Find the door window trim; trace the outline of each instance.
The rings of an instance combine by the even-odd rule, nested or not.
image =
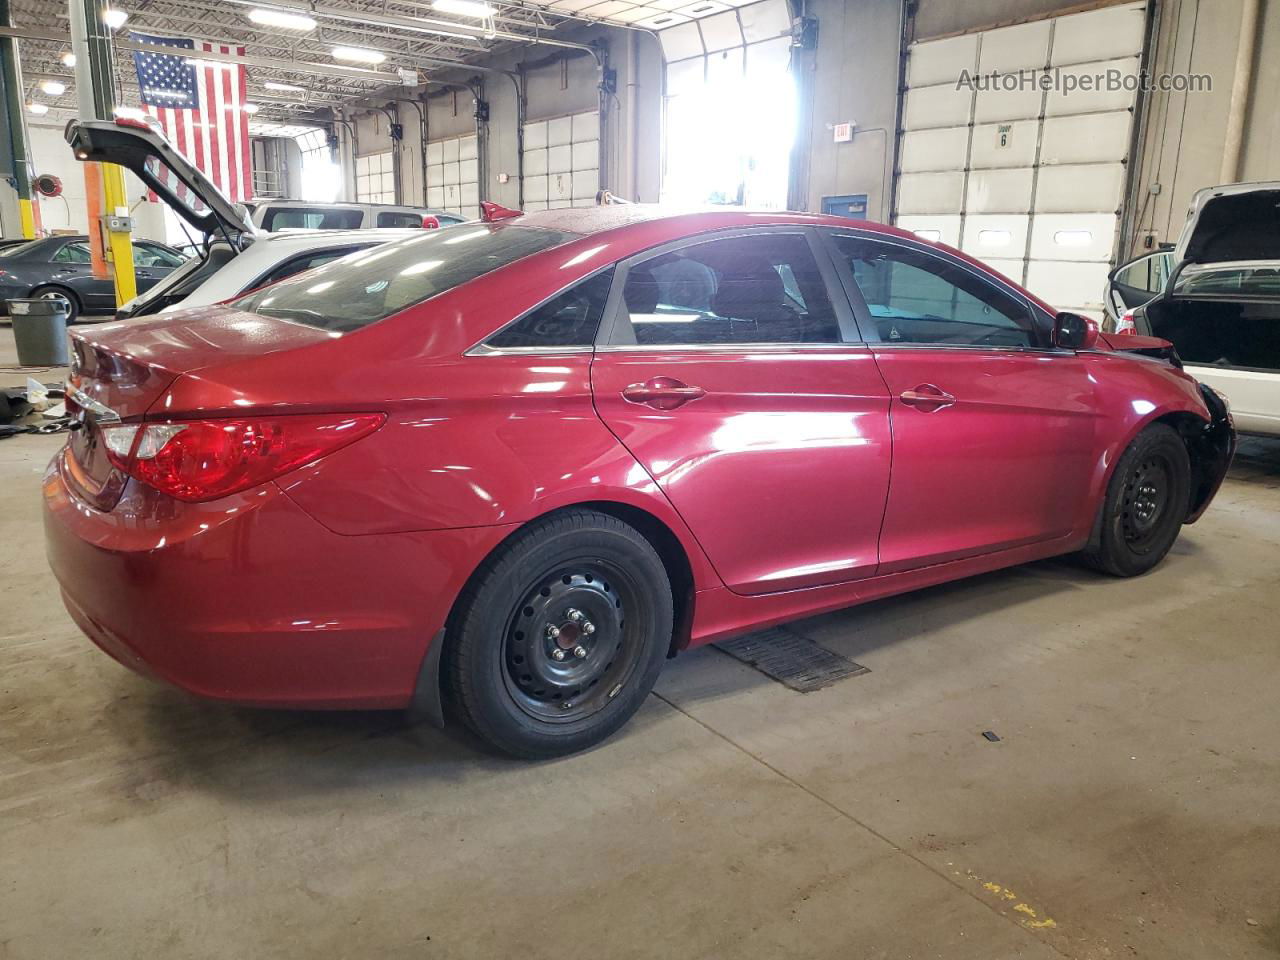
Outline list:
[[[789,352],[811,349],[847,349],[853,345],[864,345],[850,304],[843,292],[829,254],[811,226],[799,224],[771,224],[709,231],[649,248],[618,262],[614,282],[596,338],[595,352],[654,352],[658,353],[717,352],[741,353],[780,348]],[[841,340],[821,343],[767,341],[713,344],[637,344],[633,342],[619,342],[619,334],[631,324],[622,294],[630,271],[635,266],[671,252],[718,240],[763,235],[799,235],[804,238],[818,268],[820,281],[834,313]]]
[[[960,258],[929,244],[875,231],[844,227],[821,227],[816,229],[844,289],[866,342],[877,349],[958,350],[963,351],[1037,353],[1074,356],[1077,351],[1065,350],[1050,345],[1054,318],[1027,297],[1025,292],[1001,278],[991,275]],[[871,241],[930,256],[950,266],[960,268],[975,278],[1010,296],[1027,309],[1029,318],[1046,344],[1042,346],[1010,346],[944,343],[889,343],[881,339],[876,325],[851,269],[836,247],[836,238],[842,236],[861,241]]]
[[[616,263],[611,262],[600,266],[596,269],[566,284],[497,329],[485,335],[483,339],[462,352],[464,357],[486,357],[490,356],[591,353],[596,349],[594,344],[558,346],[492,347],[488,342],[524,320],[530,315],[579,285],[587,282],[600,274],[617,267]],[[598,344],[600,331],[607,323],[616,296],[621,296],[615,272],[597,330],[596,339]]]

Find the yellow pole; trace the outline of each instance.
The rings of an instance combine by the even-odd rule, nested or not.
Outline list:
[[[22,234],[24,238],[32,239],[36,237],[34,216],[33,209],[33,200],[26,198],[20,198],[19,202],[20,222]]]
[[[137,295],[132,243],[129,228],[118,230],[108,230],[106,234],[110,250],[117,306],[122,305]],[[118,216],[128,222],[129,210],[125,189],[124,170],[119,165],[103,163],[101,168],[107,220]]]

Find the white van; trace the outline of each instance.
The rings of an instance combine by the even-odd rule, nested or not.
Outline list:
[[[399,205],[360,203],[323,203],[293,200],[261,200],[252,204],[251,219],[254,226],[265,232],[300,229],[311,230],[345,230],[394,228],[399,229],[434,228],[464,222],[464,217],[441,210]]]

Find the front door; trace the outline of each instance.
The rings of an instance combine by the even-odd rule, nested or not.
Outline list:
[[[755,594],[843,581],[874,573],[889,476],[888,394],[870,350],[857,339],[847,300],[830,296],[835,274],[809,231],[759,228],[687,241],[641,255],[621,267],[622,295],[592,363],[592,389],[599,415],[658,484],[691,529],[726,585],[736,593]]]
[[[1083,509],[1096,454],[1093,387],[1084,364],[1073,352],[1049,349],[1050,319],[1017,292],[969,264],[921,244],[832,231],[826,235],[852,294],[861,324],[892,396],[893,480],[880,541],[881,573],[888,573],[1061,537],[1072,531]]]

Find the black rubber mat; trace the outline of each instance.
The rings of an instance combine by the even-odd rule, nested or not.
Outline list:
[[[809,692],[824,688],[842,679],[869,673],[869,669],[829,650],[785,627],[773,627],[758,632],[716,643],[717,648],[796,691]]]

